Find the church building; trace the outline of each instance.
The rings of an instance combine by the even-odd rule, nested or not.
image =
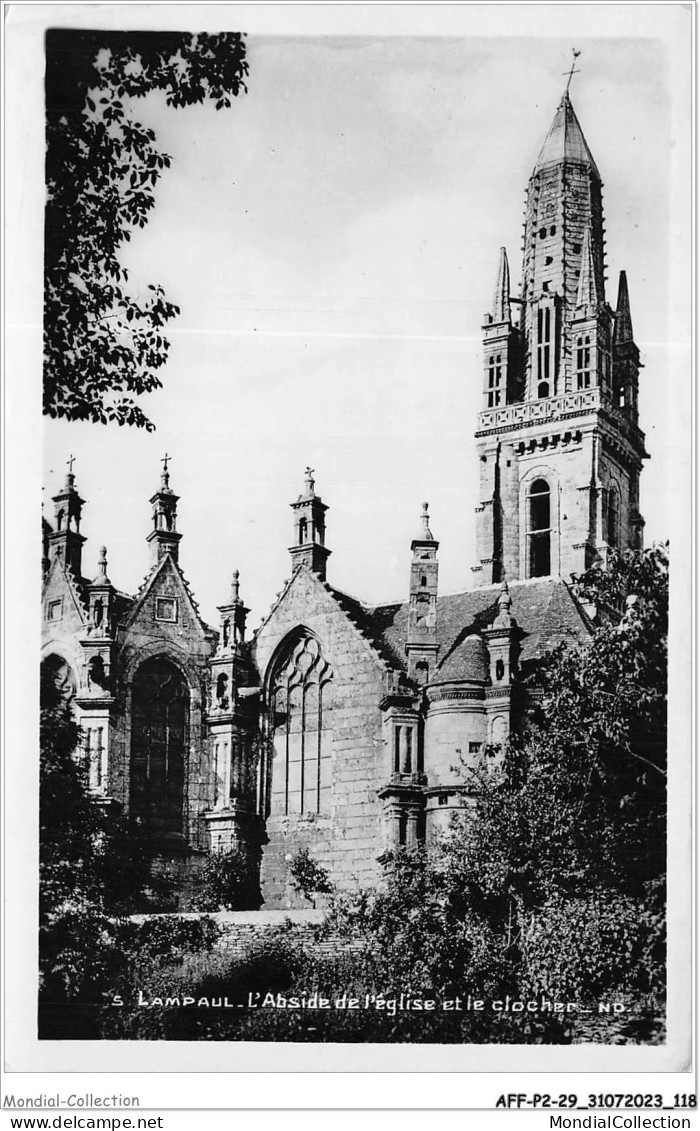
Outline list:
[[[183,890],[196,884],[197,864],[208,850],[240,845],[259,864],[262,898],[267,909],[305,904],[290,882],[289,861],[305,848],[339,886],[377,881],[384,851],[394,846],[416,844],[444,827],[469,796],[461,767],[477,763],[484,746],[501,743],[518,723],[518,688],[538,657],[558,644],[584,642],[592,627],[569,587],[570,576],[606,562],[608,551],[641,548],[644,522],[639,512],[639,476],[646,454],[637,414],[639,351],[634,341],[626,277],[621,271],[615,307],[606,302],[602,180],[566,89],[528,182],[521,286],[513,295],[507,253],[501,248],[493,304],[483,323],[483,400],[475,435],[480,488],[477,512],[477,559],[461,593],[440,594],[438,546],[424,502],[407,556],[408,590],[393,604],[370,607],[337,588],[328,563],[327,511],[310,468],[291,507],[290,576],[258,631],[249,639],[238,573],[222,600],[217,628],[204,624],[181,567],[176,496],[167,463],[151,500],[150,571],[136,595],[122,593],[111,580],[104,547],[95,578],[83,576],[82,502],[71,467],[44,528],[43,662],[73,702],[84,736],[83,755],[93,793],[131,818],[153,860],[177,877]]]

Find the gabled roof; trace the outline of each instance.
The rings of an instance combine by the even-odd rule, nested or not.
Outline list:
[[[567,92],[565,92],[561,100],[550,128],[535,165],[535,172],[547,166],[567,162],[576,162],[589,165],[598,178],[600,178],[595,162],[586,141]]]
[[[307,565],[300,565],[284,584],[268,612],[254,633],[253,645],[259,640],[276,612],[282,604],[298,578],[305,574],[314,579],[315,583],[333,600],[343,615],[368,644],[383,667],[390,670],[402,670],[404,666],[398,662],[384,640],[380,631],[375,624],[367,608],[354,598],[334,588]]]
[[[562,642],[583,642],[591,631],[585,616],[565,583],[553,577],[509,584],[509,590],[512,601],[511,613],[515,619],[521,643],[520,664],[526,664]],[[438,663],[436,678],[480,679],[483,669],[483,654],[475,637],[493,624],[499,610],[500,584],[455,594],[438,597],[437,607]],[[406,670],[405,648],[408,620],[408,602],[363,609],[365,621],[387,650],[395,667]]]

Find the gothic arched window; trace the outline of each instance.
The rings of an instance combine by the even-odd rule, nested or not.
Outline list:
[[[607,509],[607,540],[609,547],[618,548],[619,542],[620,497],[616,486],[610,485],[608,490]]]
[[[130,787],[130,814],[144,826],[158,832],[182,833],[183,802],[189,706],[189,691],[182,673],[164,657],[158,657],[146,661],[137,671],[133,681],[132,698],[131,768]]]
[[[551,502],[550,487],[546,480],[540,478],[533,481],[530,487],[527,498],[527,548],[528,564],[527,573],[528,577],[548,576],[551,571]]]
[[[308,635],[297,639],[278,664],[270,686],[269,700],[271,709],[271,761],[269,810],[272,814],[287,815],[326,811],[330,808],[331,790],[331,760],[327,722],[332,669],[323,656],[320,642],[314,637]]]

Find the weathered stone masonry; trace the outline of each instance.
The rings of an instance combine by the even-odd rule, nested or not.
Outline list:
[[[477,763],[486,744],[499,744],[518,723],[515,691],[536,659],[555,644],[585,640],[591,626],[565,580],[595,564],[605,565],[609,550],[641,547],[643,523],[639,510],[639,477],[646,454],[637,411],[640,356],[634,341],[626,276],[621,272],[615,309],[606,302],[602,182],[566,90],[527,186],[521,294],[513,296],[507,252],[501,248],[494,301],[484,320],[483,406],[475,429],[480,489],[472,586],[458,594],[440,594],[438,547],[425,503],[410,551],[407,598],[390,605],[366,607],[328,581],[327,511],[308,468],[301,493],[292,503],[291,577],[251,641],[237,572],[215,630],[203,622],[181,568],[177,505],[165,459],[159,487],[151,497],[150,569],[137,595],[123,594],[111,582],[104,548],[93,580],[83,574],[82,506],[72,467],[54,499],[54,520],[44,522],[43,660],[77,711],[85,737],[83,751],[92,790],[104,803],[130,815],[156,866],[176,876],[184,889],[196,882],[196,863],[205,850],[239,846],[260,864],[265,908],[304,906],[290,879],[290,861],[305,849],[338,885],[376,881],[386,849],[420,842],[447,826],[452,812],[470,803],[459,766]]]

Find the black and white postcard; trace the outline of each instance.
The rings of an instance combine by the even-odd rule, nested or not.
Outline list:
[[[10,1072],[309,1072],[516,1072],[684,1074],[690,1071],[691,901],[691,79],[692,11],[683,5],[16,5],[6,7],[5,721],[6,1055]],[[645,1076],[648,1106],[673,1106],[672,1089]],[[564,1090],[592,1112],[601,1089]]]

